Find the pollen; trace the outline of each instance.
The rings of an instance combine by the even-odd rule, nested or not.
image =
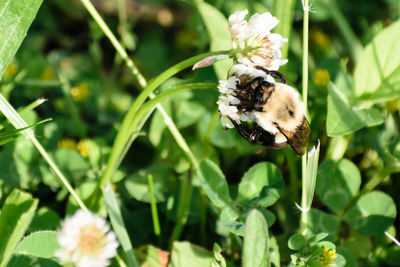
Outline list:
[[[315,73],[314,81],[315,85],[320,86],[326,87],[328,84],[330,80],[330,76],[328,71],[325,69],[317,69]]]
[[[337,256],[336,254],[336,250],[330,250],[326,247],[325,246],[321,256],[319,257],[318,261],[325,267],[329,267],[329,266]]]

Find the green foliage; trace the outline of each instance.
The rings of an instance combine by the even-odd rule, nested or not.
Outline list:
[[[242,260],[242,266],[247,267],[251,267],[253,266],[258,267],[269,266],[268,243],[268,226],[263,214],[256,210],[251,211],[246,220],[245,229]]]
[[[25,0],[19,1],[5,0],[0,3],[0,14],[2,14],[2,18],[0,21],[0,41],[1,45],[0,54],[0,76],[1,78],[6,68],[13,58],[24,38],[43,0]]]
[[[95,5],[106,24],[93,16],[93,10],[76,1],[2,0],[0,4],[0,109],[5,116],[0,119],[0,266],[61,266],[54,253],[57,248],[57,232],[63,219],[85,205],[93,212],[108,217],[120,243],[118,259],[112,261],[111,266],[300,266],[327,266],[329,260],[336,266],[398,266],[400,250],[386,235],[398,236],[399,223],[397,215],[400,163],[400,25],[398,0],[377,1],[311,0],[309,36],[303,37],[301,1],[288,0],[260,1],[195,1],[189,5],[184,1],[147,1],[134,4],[124,0]],[[315,147],[303,169],[290,147],[273,150],[250,144],[233,129],[223,129],[217,105],[219,79],[226,79],[231,59],[216,62],[212,67],[189,70],[195,63],[209,56],[222,55],[234,56],[239,50],[233,50],[228,15],[247,8],[251,14],[269,11],[281,21],[273,30],[289,40],[280,50],[288,63],[280,68],[289,85],[301,91],[302,40],[309,40],[309,67],[307,116],[312,130],[311,146]],[[27,127],[38,140],[25,138]],[[49,158],[45,161],[40,157],[44,150]],[[42,105],[38,98],[50,99]]]
[[[107,211],[110,217],[112,226],[125,253],[127,259],[127,263],[129,267],[135,267],[139,266],[137,260],[133,251],[132,245],[123,220],[120,209],[119,209],[116,197],[110,186],[103,188],[104,201],[105,200]]]
[[[361,233],[367,235],[374,235],[383,234],[386,229],[392,224],[396,215],[396,206],[392,198],[386,194],[378,191],[374,191],[369,193],[362,196],[353,207],[349,209],[345,216],[346,221],[353,227]]]
[[[210,266],[213,259],[212,253],[198,246],[191,244],[188,242],[174,242],[173,247],[171,253],[171,266],[178,267],[190,266],[197,267],[206,266]]]
[[[400,56],[399,52],[400,46],[400,41],[396,38],[392,37],[400,35],[400,21],[397,21],[390,26],[383,30],[374,38],[372,42],[367,45],[354,71],[354,92],[359,102],[364,103],[364,102],[371,103],[384,102],[395,99],[400,98],[400,84],[399,80],[400,76]]]
[[[341,159],[339,160],[328,160],[323,162],[319,167],[316,188],[317,193],[322,202],[334,212],[338,213],[344,209],[347,206],[358,191],[361,183],[361,176],[359,170],[355,164],[346,159]]]
[[[6,266],[19,242],[23,237],[34,215],[39,200],[33,198],[30,194],[14,189],[7,198],[2,208],[0,216],[0,232],[2,233],[0,236],[0,266]]]
[[[20,255],[32,256],[43,259],[51,259],[54,255],[55,252],[58,247],[57,240],[56,242],[57,237],[57,233],[53,231],[37,231],[24,238],[18,245],[15,250],[15,254]]]
[[[226,29],[229,28],[228,22],[224,15],[217,9],[211,5],[203,1],[197,0],[196,2],[197,8],[201,15],[204,22],[210,38],[210,51],[215,51],[228,50],[232,48],[231,35]],[[216,74],[219,79],[225,79],[226,74],[231,66],[231,60],[223,60],[225,61],[215,63],[214,67]]]

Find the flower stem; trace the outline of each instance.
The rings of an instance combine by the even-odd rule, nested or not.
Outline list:
[[[306,116],[308,113],[307,103],[308,91],[308,52],[309,14],[309,0],[302,0],[303,8],[303,52],[302,77],[302,95],[306,111]],[[303,234],[305,234],[307,227],[307,217],[308,209],[306,208],[307,196],[307,180],[306,182],[307,177],[306,173],[307,165],[307,154],[302,156],[302,193],[301,208],[302,206],[301,216],[300,229]]]

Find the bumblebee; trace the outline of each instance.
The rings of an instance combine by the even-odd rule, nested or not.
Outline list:
[[[254,119],[253,123],[241,123],[231,119],[233,124],[241,136],[253,144],[259,144],[271,148],[282,148],[289,143],[297,155],[302,155],[306,152],[310,137],[311,130],[308,122],[305,116],[305,107],[299,96],[298,91],[287,85],[285,77],[277,71],[270,70],[257,66],[256,68],[275,78],[280,79],[280,83],[272,83],[268,81],[263,77],[247,77],[237,82],[236,85],[235,97],[239,99],[240,103],[236,105],[239,113],[250,112],[254,115]]]

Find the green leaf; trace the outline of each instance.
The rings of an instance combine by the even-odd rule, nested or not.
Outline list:
[[[353,198],[358,191],[361,183],[361,175],[356,165],[347,159],[342,159],[338,160],[329,160],[325,161],[320,165],[317,178],[316,191],[321,201],[333,211],[337,213],[341,212]]]
[[[148,168],[142,169],[131,175],[125,180],[125,187],[130,195],[137,200],[142,202],[151,203],[151,199],[148,184],[148,175],[152,175],[154,183],[153,182],[155,198],[156,202],[165,202],[165,194],[168,188],[168,180],[170,173],[168,166],[164,164],[153,164]]]
[[[39,231],[31,234],[23,239],[18,245],[15,251],[16,254],[20,254],[42,258],[46,258],[49,259],[55,256],[54,253],[58,247],[57,238],[57,232],[53,231]]]
[[[1,211],[0,218],[0,266],[2,267],[6,265],[10,258],[16,246],[22,238],[30,223],[34,215],[38,203],[37,199],[32,198],[30,194],[14,189],[6,199]]]
[[[393,223],[396,216],[396,206],[392,198],[388,195],[382,192],[377,191],[373,191],[362,196],[357,202],[345,215],[345,219],[347,223],[361,233],[367,235],[372,236],[376,235],[383,234],[386,229]]]
[[[298,250],[296,251],[303,249],[306,245],[306,241],[303,235],[301,234],[295,234],[291,236],[288,241],[288,247],[292,250]]]
[[[28,232],[33,232],[41,230],[57,230],[60,224],[60,218],[58,214],[52,210],[47,207],[40,207],[36,213],[28,230]]]
[[[366,101],[370,103],[373,103],[392,100],[398,98],[400,94],[400,39],[396,37],[400,36],[400,21],[398,21],[382,31],[375,37],[371,43],[367,45],[361,57],[356,66],[354,76],[354,88],[355,94],[360,102]]]
[[[203,189],[214,205],[219,208],[223,208],[224,206],[228,205],[231,200],[229,194],[229,190],[227,182],[224,175],[220,169],[215,163],[208,159],[205,159],[200,165],[197,171],[197,175]]]
[[[206,113],[206,108],[202,105],[194,101],[182,100],[177,103],[176,104],[176,123],[178,128],[182,128],[187,127],[195,123],[200,120],[203,116],[204,113]]]
[[[360,109],[353,106],[346,97],[334,84],[330,82],[328,88],[329,92],[328,99],[327,123],[326,124],[328,136],[342,136],[356,131],[362,128],[367,127],[375,126],[383,123],[385,117],[379,109],[373,107],[366,109]]]
[[[11,61],[25,37],[30,26],[43,0],[2,0],[0,3],[0,43],[0,77],[2,76],[6,68]]]
[[[361,234],[355,230],[351,228],[350,229],[349,233],[348,238],[347,238],[343,240],[342,244],[350,253],[353,257],[357,259],[360,258],[365,258],[369,256],[373,249],[373,245],[371,239],[371,238]]]
[[[268,248],[268,226],[263,215],[257,210],[253,210],[248,216],[246,220],[242,260],[242,266],[247,267],[257,267],[268,266],[269,257],[268,256],[269,249]]]
[[[201,1],[196,1],[197,5],[196,5],[204,22],[210,37],[210,51],[228,50],[232,48],[232,41],[231,37],[229,24],[227,20],[223,14],[217,9],[211,5],[205,2]],[[225,60],[214,63],[214,68],[218,78],[221,79],[226,79],[227,75],[229,69],[232,64],[232,60]]]
[[[90,166],[80,153],[74,150],[62,148],[55,151],[55,160],[59,167],[67,177],[71,177],[74,179],[79,179],[83,177],[88,171]]]
[[[197,267],[210,266],[213,259],[213,254],[210,252],[198,246],[191,244],[188,242],[174,242],[171,254],[171,267],[186,267],[188,266],[193,267]]]
[[[239,185],[238,197],[237,201],[243,204],[248,204],[251,202],[256,202],[262,207],[267,207],[272,205],[279,198],[284,186],[283,179],[280,171],[278,167],[271,163],[267,162],[262,162],[256,164],[249,169],[243,176]]]
[[[222,210],[220,214],[220,219],[223,225],[231,232],[236,235],[243,236],[244,236],[245,231],[244,227],[244,223],[241,221],[237,221],[239,220],[241,215],[238,209],[233,205],[226,205]]]
[[[336,250],[337,254],[342,256],[345,259],[346,265],[344,266],[349,267],[355,267],[357,266],[357,262],[354,258],[353,256],[346,248],[342,247],[337,247]]]
[[[332,215],[316,209],[310,209],[309,213],[307,214],[308,218],[308,223],[307,227],[310,231],[313,234],[317,234],[322,232],[327,233],[333,238],[334,237],[335,237],[338,232],[339,228],[339,224],[337,216]]]
[[[60,267],[62,266],[55,261],[50,259],[45,259],[32,256],[22,255],[14,255],[7,266],[8,267],[20,267],[25,266],[46,267]]]
[[[127,259],[127,265],[130,267],[135,267],[139,265],[135,256],[129,236],[125,226],[117,200],[113,190],[112,190],[111,186],[106,186],[108,187],[102,189],[106,206],[113,228],[124,251]]]

